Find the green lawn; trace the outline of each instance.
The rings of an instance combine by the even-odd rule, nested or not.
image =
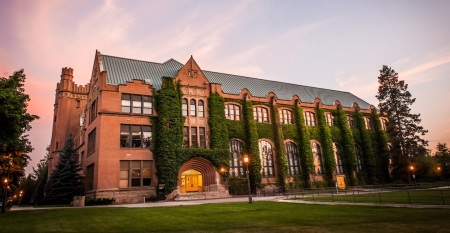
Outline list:
[[[383,192],[378,193],[378,192],[363,194],[356,192],[355,191],[353,196],[353,192],[348,192],[345,194],[337,195],[333,194],[331,197],[330,193],[315,194],[312,198],[310,194],[305,196],[304,200],[325,201],[353,202],[383,203],[416,204],[439,205],[445,204],[446,205],[450,205],[450,189],[444,190],[407,190],[403,191]]]
[[[450,209],[420,209],[354,206],[343,206],[305,205],[292,203],[256,202],[252,204],[242,203],[208,204],[192,206],[142,208],[119,208],[115,207],[103,208],[83,208],[55,209],[49,210],[39,209],[31,211],[10,211],[5,214],[0,215],[0,232],[159,232],[384,232],[450,232]]]

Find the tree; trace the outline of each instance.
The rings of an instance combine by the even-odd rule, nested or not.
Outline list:
[[[422,138],[428,131],[419,125],[421,121],[420,114],[412,114],[410,107],[415,101],[415,100],[407,89],[408,85],[403,80],[399,81],[398,74],[391,68],[387,66],[383,66],[381,70],[378,79],[379,84],[378,93],[376,96],[379,101],[379,107],[382,114],[386,114],[389,120],[387,127],[387,131],[389,136],[392,147],[391,153],[392,165],[393,169],[392,174],[394,179],[401,180],[409,180],[408,169],[408,165],[411,161],[411,158],[415,156],[420,152],[421,148],[428,145],[428,142]]]
[[[435,157],[440,168],[437,172],[438,172],[441,177],[445,179],[449,179],[450,177],[450,149],[448,148],[446,143],[438,143],[436,149],[437,147],[437,150],[435,154]]]
[[[74,141],[70,136],[65,143],[63,150],[55,169],[50,176],[50,177],[45,188],[44,202],[50,204],[69,204],[72,200],[74,196],[82,194],[82,175],[78,172],[82,171],[80,163],[78,159],[78,154],[74,147]]]
[[[0,77],[0,122],[2,122],[0,125],[0,177],[4,180],[6,179],[9,185],[18,183],[20,177],[24,176],[24,170],[30,158],[27,154],[32,151],[31,145],[25,133],[30,130],[32,121],[40,117],[27,113],[28,102],[30,98],[25,92],[24,88],[25,76],[23,69],[15,72],[8,78]],[[5,208],[7,193],[6,185],[1,185],[3,196],[2,207],[1,212],[5,212]]]
[[[31,201],[34,204],[39,204],[43,203],[44,199],[44,192],[48,177],[48,163],[47,159],[49,155],[50,147],[48,145],[46,149],[47,153],[45,157],[45,158],[41,160],[39,164],[37,164],[37,169],[33,168],[34,173],[33,174],[33,175],[36,179],[36,186],[34,192],[33,190],[33,195]]]

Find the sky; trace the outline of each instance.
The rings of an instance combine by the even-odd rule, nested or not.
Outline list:
[[[184,64],[192,54],[201,69],[350,92],[377,107],[377,78],[383,65],[391,66],[408,85],[409,90],[416,101],[411,107],[413,113],[421,113],[422,126],[430,131],[424,138],[429,141],[429,149],[434,149],[439,142],[450,144],[450,13],[450,1],[379,0],[375,1],[305,1],[229,0],[225,1],[201,0],[127,1],[101,0],[0,0],[0,77],[8,77],[15,71],[23,68],[27,76],[25,90],[31,99],[28,106],[28,112],[40,116],[39,120],[34,121],[28,136],[35,150],[30,154],[32,160],[26,169],[28,174],[46,154],[45,148],[50,144],[54,98],[56,85],[60,78],[62,66],[74,68],[74,81],[78,84],[89,83],[96,49],[103,54],[161,63],[172,58]]]

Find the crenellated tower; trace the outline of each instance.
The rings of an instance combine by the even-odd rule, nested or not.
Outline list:
[[[64,67],[61,72],[60,81],[56,86],[55,95],[52,135],[50,147],[49,166],[48,174],[50,175],[57,163],[59,158],[59,155],[62,151],[65,141],[70,137],[74,138],[77,146],[81,143],[80,139],[83,132],[81,117],[82,119],[84,116],[84,111],[86,104],[89,87],[88,85],[78,85],[73,82],[73,69],[68,67]]]

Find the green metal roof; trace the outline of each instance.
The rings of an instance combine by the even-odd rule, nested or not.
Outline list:
[[[252,96],[261,97],[267,97],[268,93],[274,92],[279,99],[290,100],[297,94],[302,102],[306,102],[313,103],[316,97],[320,99],[324,105],[333,105],[337,99],[345,107],[352,107],[353,103],[357,103],[361,109],[370,109],[370,104],[356,96],[348,92],[339,91],[274,81],[260,79],[236,75],[207,71],[203,71],[208,80],[212,83],[222,84],[222,92],[230,94],[239,94],[245,87],[249,90]],[[180,62],[171,59],[163,63],[158,63],[129,59],[105,55],[102,54],[103,70],[107,71],[107,83],[114,85],[126,84],[127,82],[131,82],[135,79],[150,82],[158,91],[161,87],[161,79],[163,76],[174,77],[183,66]]]

